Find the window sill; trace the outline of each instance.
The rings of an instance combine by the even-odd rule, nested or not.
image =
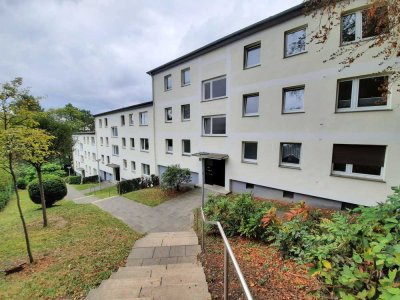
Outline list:
[[[346,178],[351,179],[355,179],[367,181],[371,181],[375,182],[386,183],[386,181],[384,179],[380,178],[374,178],[359,176],[355,175],[335,174],[331,173],[330,176],[335,177]]]
[[[292,165],[280,164],[279,167],[284,168],[292,169],[301,170],[301,167],[299,166]]]
[[[172,90],[172,88],[168,89],[164,89],[164,92],[168,92]]]
[[[166,154],[171,155],[174,153],[172,152],[166,152]]]
[[[246,114],[248,115],[244,115],[241,117],[246,118],[258,117],[261,115],[257,114]]]
[[[134,124],[129,124],[129,126],[134,126]]]
[[[305,113],[304,109],[303,111],[290,111],[292,112],[288,111],[289,112],[282,111],[282,115],[298,114],[303,114]]]
[[[225,137],[229,136],[225,134],[226,135],[221,134],[217,134],[211,135],[202,134],[201,137]]]
[[[215,98],[205,100],[204,98],[201,102],[211,102],[217,100],[221,100],[229,98],[227,97],[229,96],[225,96],[221,97]]]
[[[148,126],[148,124],[141,124],[138,126]]]
[[[130,150],[135,150],[135,148],[130,148]]]
[[[172,119],[171,121],[165,121],[165,123],[172,123]]]
[[[242,163],[247,164],[254,165],[258,165],[257,161],[242,160]]]
[[[181,122],[187,122],[191,121],[191,119],[182,119]]]
[[[388,107],[383,107],[385,108],[373,108],[355,109],[336,109],[335,113],[351,113],[364,112],[368,112],[385,111],[393,111],[393,109]]]
[[[287,56],[285,54],[283,58],[285,59],[297,56],[308,53],[308,51],[305,51],[291,55]]]
[[[182,156],[191,157],[191,154],[189,153],[183,153]]]
[[[247,70],[252,69],[258,67],[262,66],[260,65],[262,64],[256,64],[258,65],[248,66],[249,67],[244,66],[243,70]]]
[[[149,153],[149,150],[139,150],[142,152]]]
[[[184,87],[192,85],[190,84],[192,83],[188,83],[186,84],[182,84],[181,87]]]
[[[355,45],[359,43],[365,43],[375,39],[379,37],[379,35],[375,36],[365,38],[357,39],[353,41],[345,42],[341,42],[339,46],[342,47],[346,46]]]
[[[113,136],[110,138],[118,138],[118,136]]]

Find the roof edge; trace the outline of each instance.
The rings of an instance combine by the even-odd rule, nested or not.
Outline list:
[[[153,106],[153,101],[147,101],[149,102],[144,102],[137,104],[120,108],[108,111],[107,111],[93,115],[93,117],[97,117],[115,113],[126,111],[139,108]]]
[[[302,14],[302,12],[305,7],[305,2],[299,4],[284,11],[274,15],[248,26],[223,37],[195,50],[188,53],[149,71],[146,73],[152,76],[173,67],[186,62],[197,57],[205,54],[241,39],[261,31],[279,24],[296,17]]]

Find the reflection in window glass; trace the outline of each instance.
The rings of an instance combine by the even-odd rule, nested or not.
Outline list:
[[[247,116],[252,115],[256,115],[258,114],[259,102],[259,96],[257,95],[248,95],[244,97],[244,115]]]
[[[300,30],[288,33],[286,33],[285,46],[285,56],[290,56],[304,52],[305,52],[306,38],[306,28],[305,28],[300,29]]]
[[[303,111],[304,109],[304,88],[302,87],[303,88],[289,89],[284,90],[284,103],[283,112],[286,113]]]
[[[343,82],[339,82],[338,104],[338,108],[350,108],[351,106],[352,86],[352,81],[341,81]]]
[[[286,164],[291,164],[298,165],[300,162],[300,158],[301,144],[297,143],[282,143],[281,146],[281,163]]]
[[[356,14],[354,13],[342,17],[342,42],[350,42],[355,40],[356,28]]]
[[[259,65],[260,63],[260,51],[261,47],[260,44],[256,44],[258,45],[255,45],[248,47],[245,48],[245,68],[247,68]]]

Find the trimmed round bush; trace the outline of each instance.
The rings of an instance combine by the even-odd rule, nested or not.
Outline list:
[[[43,179],[43,184],[46,203],[46,207],[50,207],[56,202],[63,199],[67,193],[67,188],[65,183],[60,177],[54,176],[45,176]],[[30,198],[34,203],[39,204],[41,203],[40,194],[39,184],[37,178],[30,183],[28,187],[28,191]]]
[[[20,189],[25,190],[27,186],[27,183],[25,179],[24,178],[21,178],[17,179],[17,185],[18,189]]]

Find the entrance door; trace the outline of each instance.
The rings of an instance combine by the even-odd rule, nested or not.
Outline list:
[[[225,186],[225,160],[221,160],[205,159],[205,183],[207,184],[214,185]]]
[[[114,177],[116,181],[120,181],[120,168],[118,167],[119,168],[114,168]]]

